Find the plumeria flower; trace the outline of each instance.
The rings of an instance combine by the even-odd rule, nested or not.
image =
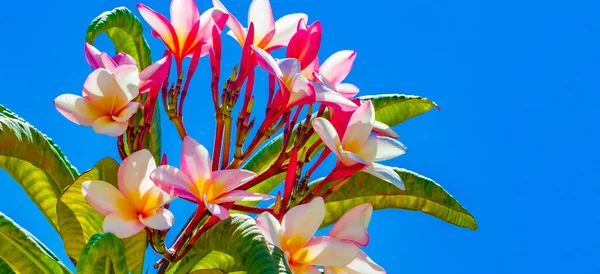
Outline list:
[[[253,178],[256,174],[250,171],[239,169],[230,169],[215,171],[213,172],[211,168],[212,163],[206,148],[190,137],[186,136],[183,141],[180,169],[167,165],[159,166],[149,177],[161,188],[171,194],[200,204],[204,204],[209,211],[221,219],[226,219],[230,216],[228,210],[219,204],[228,202],[243,201],[257,201],[273,198],[269,195],[257,194],[235,189],[247,181]]]
[[[370,136],[375,124],[375,115],[374,108],[371,101],[365,101],[351,115],[349,121],[345,124],[337,124],[335,127],[331,122],[326,119],[321,117],[315,118],[312,122],[312,126],[328,148],[337,156],[338,164],[347,167],[358,165],[363,165],[362,170],[396,186],[401,189],[404,189],[404,185],[401,179],[392,168],[375,162],[391,159],[404,154],[407,149],[403,144],[392,138],[381,136]]]
[[[222,10],[211,8],[200,15],[196,4],[194,0],[172,0],[171,5],[171,23],[162,15],[142,4],[138,4],[137,6],[141,15],[153,29],[153,34],[163,40],[163,41],[175,57],[177,63],[178,71],[180,72],[183,59],[187,56],[191,55],[201,47],[200,52],[201,57],[208,54],[212,44],[212,30],[215,25],[220,32],[223,29],[227,21],[228,15]]]
[[[280,59],[276,61],[270,54],[256,46],[251,46],[256,54],[258,64],[270,74],[276,77],[284,94],[284,102],[287,102],[287,107],[291,107],[303,104],[311,104],[316,102],[320,102],[339,109],[353,109],[357,107],[355,103],[345,98],[338,93],[327,89],[319,84],[310,82],[306,77],[302,75],[299,60],[291,58]]]
[[[84,53],[87,61],[94,71],[99,68],[103,68],[113,72],[118,66],[131,65],[137,66],[136,60],[131,56],[123,52],[117,54],[111,58],[106,52],[101,52],[96,48],[87,42],[84,47]],[[142,70],[139,75],[140,80],[139,89],[139,93],[146,93],[150,88],[161,85],[168,75],[171,62],[171,55],[166,55],[161,59]]]
[[[89,75],[84,84],[82,92],[84,96],[79,96],[71,94],[64,94],[59,96],[54,100],[54,104],[58,111],[71,121],[77,124],[87,126],[92,126],[96,133],[112,136],[118,136],[123,134],[127,128],[129,120],[142,105],[136,102],[131,102],[138,96],[139,90],[139,75],[137,67],[133,65],[123,65],[117,67],[113,71],[103,68],[97,69]]]
[[[96,180],[85,181],[82,185],[83,196],[93,208],[105,217],[103,225],[104,232],[112,232],[120,238],[125,238],[135,235],[146,227],[159,230],[169,229],[173,225],[174,219],[173,213],[161,207],[173,198],[160,189],[150,180],[149,175],[156,167],[155,161],[150,152],[145,149],[136,152],[125,158],[118,170],[118,189],[111,184],[104,181]]]
[[[353,261],[359,253],[359,248],[352,242],[342,241],[329,236],[313,236],[319,228],[325,216],[324,200],[320,197],[318,197],[306,204],[295,206],[286,213],[281,223],[272,215],[266,212],[260,214],[257,218],[256,222],[259,229],[266,239],[272,244],[280,248],[284,253],[291,269],[294,274],[317,274],[321,272],[315,266],[334,267],[344,267]]]
[[[313,79],[308,75],[308,78],[318,82],[328,88],[341,94],[346,98],[353,98],[359,91],[358,87],[352,84],[342,82],[348,75],[351,70],[356,57],[356,52],[352,50],[342,50],[333,54],[328,58],[319,67],[319,61],[316,59],[302,71],[306,75],[313,74]]]
[[[278,48],[285,47],[295,33],[298,22],[302,19],[306,21],[308,18],[307,14],[299,13],[286,15],[275,22],[269,0],[253,0],[250,5],[248,13],[248,27],[252,22],[255,30],[253,44],[268,52]],[[226,25],[231,29],[227,34],[231,36],[237,40],[239,44],[243,47],[247,36],[248,29],[243,27],[239,21],[231,14],[230,15]],[[223,4],[218,0],[213,0],[213,5],[217,8],[227,11]]]
[[[287,47],[286,56],[288,58],[294,58],[299,60],[303,75],[312,80],[312,74],[314,70],[314,64],[319,62],[315,61],[320,47],[322,35],[322,26],[318,20],[309,26],[307,25],[305,20],[303,18],[298,24],[297,31],[292,37]]]
[[[342,241],[355,243],[354,244],[359,247],[363,247],[367,245],[369,241],[369,236],[367,229],[369,223],[372,215],[373,207],[369,202],[364,204],[358,205],[346,212],[334,225],[328,234],[331,237]],[[323,267],[324,273],[327,274],[341,273],[356,274],[366,273],[373,274],[382,274],[386,273],[385,270],[371,260],[363,251],[359,251],[358,255],[352,262],[345,266],[341,267]]]

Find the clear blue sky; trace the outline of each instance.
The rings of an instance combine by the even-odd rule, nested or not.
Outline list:
[[[600,227],[599,202],[599,116],[594,109],[600,93],[600,26],[598,1],[464,1],[402,0],[360,1],[356,0],[304,1],[274,0],[275,18],[294,12],[306,12],[311,22],[317,19],[323,23],[324,36],[320,59],[340,49],[356,49],[359,55],[348,81],[361,88],[361,94],[392,93],[414,94],[431,98],[443,108],[441,112],[432,111],[395,128],[409,149],[406,155],[391,161],[390,165],[408,168],[436,180],[458,199],[477,219],[480,228],[476,232],[456,227],[422,213],[394,210],[376,211],[370,226],[372,240],[365,252],[391,273],[599,273],[600,239],[596,234]],[[63,118],[53,107],[52,100],[61,93],[80,93],[83,82],[90,71],[82,52],[87,25],[99,13],[121,5],[134,9],[137,1],[125,0],[84,1],[63,0],[26,2],[2,1],[0,14],[2,63],[0,67],[1,102],[54,139],[71,161],[83,172],[106,155],[118,158],[114,139],[94,134],[91,128],[80,127]],[[0,177],[3,188],[0,209],[35,235],[69,264],[59,237],[16,183],[2,170]],[[187,100],[186,122],[190,134],[208,147],[212,146],[213,117],[209,91],[208,59],[203,59]],[[180,143],[172,124],[165,123],[164,147],[174,161],[179,157]],[[239,47],[230,37],[224,37],[224,68],[230,68],[239,58]],[[245,23],[248,1],[224,0],[225,5]],[[176,221],[180,226],[191,212],[189,205],[181,203],[175,209]],[[169,0],[149,0],[143,3],[168,15]],[[164,48],[160,41],[150,36],[149,27],[145,27],[155,60]],[[105,38],[96,45],[101,49],[112,51]],[[201,0],[199,6],[203,9],[209,8],[210,0]],[[257,80],[258,90],[266,85],[263,79]]]

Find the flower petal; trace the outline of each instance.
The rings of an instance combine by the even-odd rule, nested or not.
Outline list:
[[[75,123],[80,125],[91,126],[95,120],[103,116],[103,113],[97,109],[94,105],[82,97],[71,94],[64,94],[59,96],[54,100],[54,104],[57,110],[64,116],[69,120]]]
[[[158,188],[149,178],[150,173],[156,168],[156,164],[151,154],[147,149],[143,149],[132,154],[124,159],[118,171],[118,183],[119,189],[138,210],[139,211],[143,210],[145,203],[145,196],[154,188]]]
[[[130,102],[124,106],[117,114],[116,117],[114,114],[112,117],[113,120],[117,122],[126,122],[143,106],[139,103],[135,102]]]
[[[103,223],[103,228],[104,232],[109,232],[114,233],[117,237],[122,238],[127,238],[132,236],[138,233],[143,230],[145,226],[139,221],[135,215],[123,215],[119,213],[113,213],[106,216]]]
[[[371,101],[366,101],[361,104],[354,112],[351,117],[346,131],[342,139],[342,145],[345,150],[351,151],[358,152],[370,134],[372,130],[375,119],[375,115],[374,108]]]
[[[192,138],[188,136],[185,136],[183,142],[182,148],[181,163],[181,169],[193,182],[203,181],[207,180],[211,178],[212,169],[211,164],[211,160],[207,149]],[[201,191],[203,189],[198,189]]]
[[[402,180],[396,172],[391,167],[376,163],[372,163],[372,164],[363,170],[363,171],[375,176],[385,181],[394,185],[400,189],[405,191],[405,186]]]
[[[240,190],[232,190],[220,196],[216,199],[212,200],[211,203],[220,204],[228,202],[247,201],[255,201],[268,200],[273,198],[271,195],[265,194],[254,193],[246,191]]]
[[[170,211],[163,208],[159,208],[156,212],[144,218],[141,214],[138,218],[140,222],[146,226],[150,228],[160,230],[164,230],[168,229],[173,225],[174,221],[174,215]]]
[[[104,116],[97,119],[93,122],[92,127],[95,132],[99,134],[103,134],[114,137],[117,137],[121,135],[126,131],[129,122],[115,122],[112,118],[107,116]]]
[[[229,191],[234,189],[256,176],[255,173],[247,170],[239,169],[226,169],[212,172],[211,177],[211,183],[212,187],[208,196],[217,197]]]
[[[260,48],[256,46],[252,45],[252,48],[256,54],[256,60],[261,67],[268,73],[278,77],[281,81],[282,80],[284,75],[278,64],[272,56],[268,53]]]
[[[291,107],[298,104],[310,104],[315,103],[315,93],[313,84],[305,77],[301,73],[297,73],[292,79],[291,86],[289,86],[290,97],[287,106]]]
[[[96,48],[92,45],[88,43],[86,43],[84,47],[84,54],[86,59],[88,63],[94,70],[100,68],[102,64],[101,60],[100,59],[101,52]]]
[[[335,53],[325,60],[318,71],[327,79],[335,85],[339,84],[346,78],[350,71],[356,57],[356,52],[352,50],[343,50]]]
[[[352,152],[346,151],[341,148],[339,150],[339,158],[340,160],[344,165],[345,166],[349,167],[357,164],[368,165],[369,163],[368,161],[364,159],[360,156]]]
[[[117,99],[123,96],[123,93],[116,79],[110,71],[103,68],[99,68],[92,72],[85,81],[82,92],[84,98],[96,106],[98,110],[100,110],[106,114],[112,114],[116,103]],[[121,103],[125,100],[121,98],[117,100]]]
[[[299,21],[303,19],[306,22],[308,18],[307,14],[299,13],[289,14],[282,17],[275,22],[275,33],[272,39],[268,44],[267,48],[278,47],[282,47],[287,46],[289,42],[292,37],[296,32]]]
[[[259,42],[272,31],[276,30],[275,29],[275,24],[271,7],[269,0],[253,0],[250,5],[248,13],[248,26],[250,26],[251,21],[254,25],[255,31],[255,37],[254,41],[258,41]]]
[[[150,179],[161,189],[171,195],[180,197],[189,200],[199,202],[201,197],[195,184],[183,171],[172,166],[163,165],[156,168],[150,175]]]
[[[331,122],[321,117],[316,117],[312,122],[312,126],[317,134],[329,149],[333,152],[339,157],[339,148],[341,144],[339,136],[337,132]]]
[[[213,5],[217,8],[222,10],[228,13],[229,17],[226,24],[230,28],[230,32],[226,33],[231,36],[237,40],[239,44],[243,46],[245,39],[246,35],[246,31],[239,21],[238,21],[236,17],[232,16],[234,15],[228,12],[228,11],[222,3],[218,0],[213,0]]]
[[[348,99],[353,98],[358,92],[359,94],[359,88],[352,84],[346,83],[342,83],[335,86],[335,90],[343,96]]]
[[[138,96],[139,92],[139,86],[140,80],[137,66],[133,65],[123,65],[117,67],[114,72],[115,79],[121,88],[122,95],[118,94],[122,96],[117,98],[124,100],[123,102],[115,101],[115,108],[120,108],[125,104],[131,101]]]
[[[204,199],[204,204],[211,214],[217,216],[220,220],[224,220],[228,218],[229,218],[229,210],[219,205],[210,203],[208,202]]]
[[[171,2],[170,13],[171,23],[180,41],[180,45],[184,45],[186,37],[200,16],[197,6],[194,0],[172,0]],[[183,38],[183,42],[181,41]]]
[[[117,212],[135,212],[135,209],[126,198],[115,186],[104,181],[96,180],[90,180],[82,182],[82,193],[84,197],[93,208],[101,214],[105,216]]]
[[[382,161],[394,158],[405,154],[407,148],[403,144],[396,140],[388,137],[378,136],[369,136],[365,144],[361,150],[369,150],[373,155],[373,161],[375,162]]]
[[[376,120],[373,126],[373,133],[379,135],[388,137],[393,138],[399,138],[400,136],[388,125],[384,123],[377,121]]]
[[[276,61],[277,65],[280,69],[284,78],[291,78],[295,76],[301,72],[299,60],[292,58],[285,58]]]
[[[314,237],[304,246],[292,254],[292,259],[293,261],[307,264],[325,266],[343,266],[349,264],[357,255],[360,249],[354,244],[345,242],[326,236],[322,236],[320,237]]]
[[[325,208],[323,199],[320,197],[316,197],[309,203],[296,206],[288,211],[283,218],[282,223],[283,232],[282,243],[283,250],[294,251],[304,246],[313,236],[320,226],[325,216]]]
[[[263,212],[257,216],[256,221],[257,226],[262,234],[268,242],[280,248],[281,248],[281,245],[279,237],[282,232],[281,226],[278,220],[271,214],[267,212]]]
[[[162,84],[164,80],[168,77],[169,70],[171,65],[171,55],[170,53],[158,61],[147,67],[139,74],[140,82],[139,89],[140,93],[145,92],[152,87],[157,86]]]
[[[386,272],[382,267],[378,265],[367,256],[363,251],[359,251],[359,252],[355,259],[349,264],[345,268],[349,273],[355,273],[360,274],[360,273],[379,274],[385,274]],[[350,272],[349,271],[354,271]]]
[[[315,266],[306,264],[292,264],[294,263],[290,264],[290,268],[294,274],[298,273],[301,274],[321,274],[321,272]]]
[[[341,240],[347,240],[352,241],[361,246],[366,246],[369,240],[369,236],[366,229],[370,221],[372,215],[373,209],[372,205],[369,203],[364,203],[354,207],[348,211],[337,221],[328,234],[328,236]]]
[[[339,93],[329,89],[322,85],[317,83],[313,84],[315,91],[315,97],[317,102],[321,102],[329,106],[346,111],[358,108],[356,104]]]
[[[178,53],[179,49],[179,44],[177,36],[173,27],[169,21],[162,15],[142,4],[137,5],[139,11],[141,15],[144,19],[152,28],[156,34],[158,34],[163,41],[172,52]]]
[[[117,68],[117,64],[116,63],[108,54],[104,52],[105,53],[101,53],[100,58],[102,64],[101,67],[106,69],[110,71],[112,73]]]
[[[117,54],[112,58],[114,62],[115,62],[117,66],[128,65],[132,65],[137,66],[137,63],[135,59],[131,56],[124,52],[122,52]]]

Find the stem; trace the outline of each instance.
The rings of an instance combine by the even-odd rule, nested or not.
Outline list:
[[[119,154],[122,160],[124,160],[127,156],[125,149],[125,143],[124,145],[123,135],[119,135],[117,141],[117,146]]]
[[[173,251],[172,258],[168,261],[175,261],[177,257],[177,253],[179,252],[186,241],[191,236],[194,229],[197,226],[204,216],[206,212],[204,205],[198,205],[198,207],[191,219],[188,222],[184,229],[182,230],[173,244],[171,248]]]
[[[227,167],[229,161],[230,147],[231,135],[232,119],[230,115],[225,115],[224,120],[224,134],[223,138],[224,140],[223,149],[223,153],[221,161],[221,168],[224,169]]]
[[[216,115],[215,113],[216,125],[216,130],[214,142],[213,155],[212,170],[214,171],[218,170],[220,156],[221,154],[221,147],[223,134],[224,126],[223,114],[220,108],[217,108]]]
[[[320,182],[319,183],[308,195],[301,200],[298,204],[303,204],[311,201],[321,190],[325,185],[333,181],[335,181],[328,178],[330,177],[326,177]]]
[[[175,126],[178,132],[181,139],[182,139],[182,141],[187,134],[185,127],[182,120],[182,117],[179,116],[175,116],[170,118],[171,121]]]
[[[261,214],[259,213],[267,212],[273,214],[273,208],[261,208],[250,206],[240,205],[234,204],[231,209],[249,213],[256,214]]]

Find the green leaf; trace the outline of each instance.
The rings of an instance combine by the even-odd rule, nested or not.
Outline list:
[[[67,267],[45,246],[36,238],[26,230],[21,227],[8,217],[0,212],[0,273],[70,273]]]
[[[452,224],[474,230],[478,228],[474,218],[466,209],[461,206],[457,200],[438,184],[431,179],[404,169],[394,168],[404,182],[406,190],[399,189],[393,185],[364,172],[359,172],[351,177],[337,190],[325,198],[326,214],[322,227],[328,226],[336,221],[346,212],[354,206],[364,203],[371,203],[374,209],[396,208],[408,210],[421,211]],[[315,186],[317,182],[309,184],[311,188]]]
[[[395,126],[409,119],[424,113],[435,107],[439,109],[437,105],[429,99],[416,96],[392,94],[387,95],[365,96],[359,98],[363,101],[372,100],[375,110],[376,120],[384,123],[390,126]],[[250,159],[242,168],[258,173],[266,170],[275,161],[281,150],[283,135],[280,134],[269,142]],[[248,191],[258,193],[269,193],[279,185],[284,177],[282,174],[271,178],[249,189]],[[318,135],[314,134],[304,147],[311,147],[318,139]],[[242,202],[240,204],[255,205],[259,202]],[[320,145],[319,149],[316,149],[313,155],[322,149],[324,145]]]
[[[148,149],[153,156],[157,165],[160,165],[161,157],[161,144],[162,146],[161,135],[162,137],[161,127],[160,110],[158,102],[155,106],[154,114],[148,134],[148,135],[145,141],[144,147]]]
[[[69,185],[78,174],[77,170],[71,165],[58,147],[52,140],[6,108],[0,105],[0,168],[5,169],[12,178],[19,183],[30,198],[58,232],[58,221],[56,211],[56,205],[60,194],[65,187]]]
[[[94,235],[83,249],[80,255],[76,270],[77,273],[114,273],[119,274],[124,273],[128,273],[127,268],[127,264],[125,256],[125,249],[122,243],[118,237],[111,233],[104,233]]]
[[[92,236],[103,232],[103,223],[104,217],[93,209],[87,202],[82,193],[82,185],[85,180],[101,180],[109,183],[117,187],[117,176],[119,165],[115,160],[107,157],[99,162],[91,169],[80,176],[70,185],[65,190],[60,197],[59,203],[57,208],[59,221],[60,233],[65,245],[65,249],[67,254],[72,260],[76,260],[86,244]],[[143,265],[146,246],[146,232],[143,231],[131,237],[122,240],[126,251],[128,265],[128,269],[141,273]]]
[[[228,273],[236,271],[245,271],[249,274],[290,273],[282,251],[278,248],[268,245],[266,241],[258,229],[254,220],[250,217],[246,215],[232,214],[230,219],[221,221],[203,234],[200,237],[194,246],[186,256],[180,261],[169,266],[167,273],[188,273],[199,270],[222,271]],[[199,272],[202,273],[212,273],[210,272]]]
[[[152,63],[149,46],[143,36],[143,28],[138,18],[128,9],[124,7],[119,7],[101,14],[92,21],[88,27],[86,35],[86,41],[93,45],[95,38],[102,33],[106,33],[115,46],[117,53],[124,52],[133,57],[137,62],[140,70],[148,66]]]

